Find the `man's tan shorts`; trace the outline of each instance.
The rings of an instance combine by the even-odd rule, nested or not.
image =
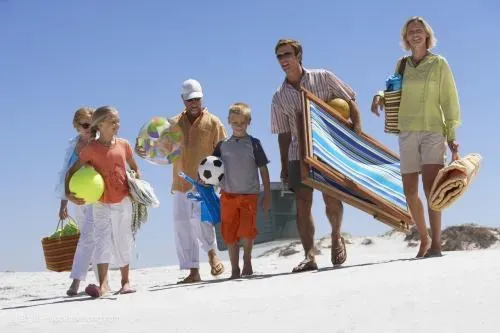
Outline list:
[[[401,132],[399,135],[400,167],[402,174],[421,172],[421,166],[428,164],[440,164],[444,165],[446,161],[446,139],[443,134],[434,132]]]

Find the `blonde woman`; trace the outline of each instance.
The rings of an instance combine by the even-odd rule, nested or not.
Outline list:
[[[405,51],[410,51],[412,55],[399,59],[396,70],[399,66],[401,61],[407,61],[403,74],[402,96],[399,112],[399,145],[403,186],[408,205],[417,227],[421,242],[417,257],[426,257],[441,256],[441,212],[433,211],[428,205],[428,215],[431,228],[431,238],[428,234],[426,226],[423,206],[418,194],[419,175],[421,173],[425,195],[429,198],[430,190],[439,170],[444,167],[446,160],[446,144],[452,153],[452,161],[459,158],[455,131],[461,122],[458,95],[451,69],[445,57],[429,52],[436,44],[436,38],[430,25],[421,17],[412,17],[404,25],[401,32],[401,43]],[[383,93],[378,93],[373,99],[371,110],[375,115],[379,116],[379,108],[383,109]]]
[[[72,283],[66,293],[69,296],[76,296],[78,292],[80,281],[85,281],[94,248],[94,225],[93,220],[92,205],[87,205],[83,206],[73,205],[73,213],[80,230],[80,236],[76,250],[70,276]],[[59,181],[56,187],[56,192],[60,198],[59,219],[64,220],[68,218],[68,199],[64,190],[64,184],[66,172],[77,161],[79,152],[91,141],[90,132],[91,121],[94,110],[88,107],[81,107],[74,113],[73,122],[73,128],[77,131],[78,135],[71,139],[66,152],[62,170],[59,174]]]

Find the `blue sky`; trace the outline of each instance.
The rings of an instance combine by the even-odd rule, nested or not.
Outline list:
[[[4,146],[0,167],[3,189],[0,193],[2,211],[0,241],[0,270],[33,271],[45,269],[40,239],[52,233],[56,225],[59,202],[53,191],[68,140],[75,134],[71,124],[73,113],[80,106],[115,105],[120,112],[122,124],[120,135],[133,143],[141,125],[152,116],[171,116],[181,111],[180,84],[186,78],[197,78],[205,88],[205,105],[226,123],[227,106],[236,101],[245,101],[252,106],[254,120],[249,132],[261,139],[271,160],[270,169],[272,181],[278,181],[280,168],[277,138],[270,134],[269,117],[272,94],[285,78],[274,57],[274,45],[278,39],[285,37],[298,39],[304,46],[304,66],[330,69],[355,89],[361,110],[364,130],[397,153],[397,138],[383,133],[383,121],[368,112],[372,94],[382,88],[396,61],[403,53],[399,45],[400,28],[407,18],[414,15],[424,15],[436,32],[438,45],[434,52],[444,55],[450,63],[457,83],[462,111],[463,126],[457,131],[462,154],[476,152],[483,155],[483,164],[475,183],[461,199],[444,213],[444,225],[475,223],[491,226],[499,226],[497,213],[500,157],[497,136],[500,119],[496,99],[500,85],[500,50],[498,35],[500,28],[500,4],[497,0],[408,2],[395,0],[363,1],[140,1],[56,1],[0,0],[0,100],[1,120],[0,141]],[[150,220],[138,234],[133,267],[176,264],[170,193],[172,168],[155,166],[138,159],[144,178],[153,183],[162,207],[150,211]],[[357,235],[374,235],[387,231],[387,227],[361,211],[347,206],[344,216],[344,231]],[[318,237],[329,232],[321,197],[316,193],[314,207]]]

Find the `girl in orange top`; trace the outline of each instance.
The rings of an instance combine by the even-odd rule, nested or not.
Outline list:
[[[127,163],[139,176],[138,167],[133,157],[132,150],[129,144],[126,140],[116,137],[120,122],[117,110],[109,106],[102,106],[95,111],[92,118],[91,135],[93,139],[79,154],[79,158],[68,171],[65,182],[65,188],[68,199],[76,204],[81,205],[85,203],[83,199],[75,197],[75,194],[69,191],[69,181],[75,172],[86,164],[90,164],[103,177],[105,185],[104,193],[98,202],[94,204],[93,211],[95,230],[95,250],[93,260],[97,264],[99,279],[99,286],[91,284],[85,289],[86,293],[93,297],[102,296],[110,290],[107,279],[108,273],[108,267],[111,259],[119,265],[122,279],[120,294],[135,292],[130,286],[129,279],[129,265],[133,242],[131,225],[132,217],[132,208],[126,172]]]

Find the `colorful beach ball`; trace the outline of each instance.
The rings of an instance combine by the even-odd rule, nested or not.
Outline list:
[[[84,200],[86,204],[96,203],[102,196],[104,191],[104,181],[102,177],[93,167],[89,166],[84,166],[74,173],[69,183],[69,190],[76,195],[75,196]]]
[[[147,132],[150,138],[153,139],[159,139],[161,135],[170,125],[167,119],[166,119],[162,117],[153,117],[147,124]]]
[[[161,117],[154,117],[141,127],[137,140],[138,146],[144,150],[146,154],[145,159],[152,164],[161,165],[168,165],[174,163],[180,156],[183,137],[181,128],[174,122],[172,120]]]

